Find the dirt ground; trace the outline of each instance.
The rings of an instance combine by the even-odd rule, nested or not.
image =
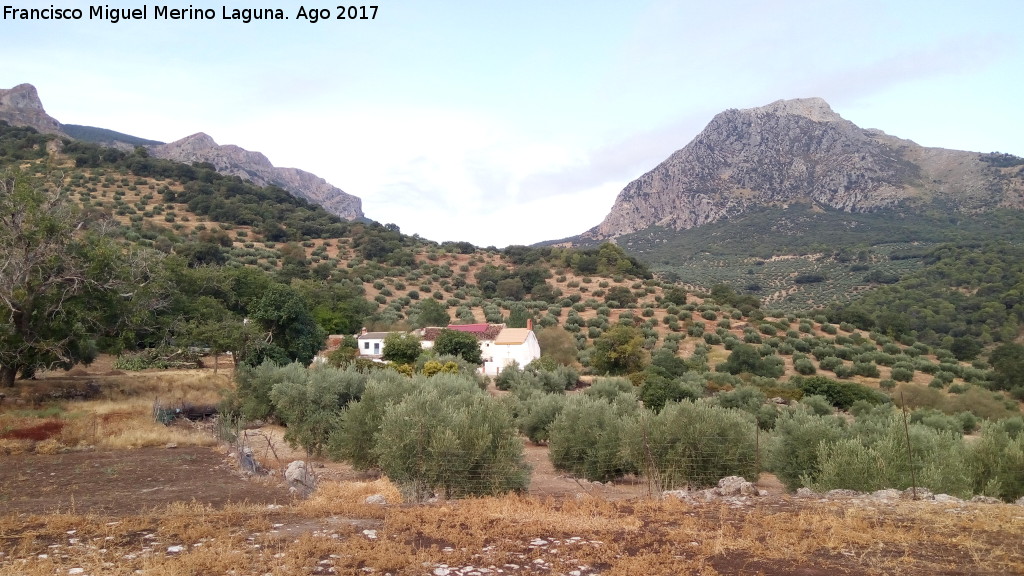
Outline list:
[[[60,512],[97,513],[108,515],[130,515],[161,508],[173,502],[196,502],[217,506],[230,502],[287,503],[291,498],[287,489],[277,480],[244,479],[223,450],[199,447],[147,448],[134,450],[70,452],[50,455],[26,454],[4,456],[0,472],[0,513],[21,513],[36,514]]]

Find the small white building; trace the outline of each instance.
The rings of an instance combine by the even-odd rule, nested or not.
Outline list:
[[[485,357],[484,368],[484,374],[492,376],[499,374],[503,369],[514,362],[522,367],[539,358],[541,354],[539,343],[531,328],[504,328],[495,338],[490,348],[490,358]]]
[[[364,330],[362,333],[357,336],[358,349],[360,357],[374,359],[379,359],[383,352],[384,340],[390,332],[368,332]]]

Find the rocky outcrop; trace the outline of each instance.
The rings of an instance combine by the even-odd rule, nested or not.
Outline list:
[[[35,87],[30,84],[20,84],[11,89],[0,89],[0,120],[5,121],[14,126],[29,126],[42,133],[65,135],[60,123],[46,113]]]
[[[200,162],[211,163],[220,173],[237,176],[261,186],[275,185],[313,203],[321,205],[328,211],[348,220],[362,218],[361,199],[346,193],[316,175],[294,168],[281,168],[273,166],[267,157],[261,153],[250,151],[234,145],[218,145],[208,134],[198,133],[171,143],[150,147],[151,154],[156,157],[187,163]]]
[[[364,218],[360,198],[346,193],[314,174],[294,168],[277,168],[262,154],[231,145],[221,147],[208,135],[199,133],[171,143],[148,146],[153,156],[187,163],[208,161],[221,173],[238,176],[261,186],[274,185],[322,207],[332,213],[349,220]],[[0,119],[14,126],[29,126],[41,132],[73,138],[73,134],[90,136],[81,139],[129,150],[135,146],[154,142],[108,130],[91,127],[70,125],[73,129],[65,130],[63,125],[46,113],[35,87],[30,84],[21,84],[11,89],[0,89]]]
[[[678,230],[693,228],[744,212],[754,206],[784,206],[797,202],[854,213],[909,206],[941,198],[953,209],[978,210],[999,206],[1022,208],[1023,177],[1017,169],[1004,170],[984,161],[980,153],[921,147],[914,142],[890,136],[881,131],[863,129],[837,115],[821,98],[778,101],[763,107],[722,112],[690,143],[649,172],[624,187],[605,221],[582,235],[588,239],[607,239],[657,226]]]

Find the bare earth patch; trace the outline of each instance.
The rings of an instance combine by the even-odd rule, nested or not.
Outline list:
[[[164,507],[173,502],[195,502],[222,507],[229,502],[272,503],[290,503],[289,491],[278,483],[247,480],[238,473],[222,451],[199,447],[172,448],[143,448],[139,450],[71,452],[50,455],[24,454],[5,456],[0,471],[0,510],[6,513],[41,514],[60,512],[97,513],[112,515],[129,515]]]

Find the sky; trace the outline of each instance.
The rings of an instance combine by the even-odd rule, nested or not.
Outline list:
[[[1024,155],[1024,34],[1020,33],[1024,4],[1018,0],[745,0],[521,1],[378,0],[375,19],[338,20],[339,6],[278,2],[163,4],[115,0],[99,7],[148,10],[145,20],[89,19],[89,3],[71,0],[13,3],[15,8],[80,8],[82,20],[0,20],[0,89],[27,82],[36,86],[47,113],[64,123],[97,126],[167,143],[203,131],[219,142],[264,153],[275,165],[304,169],[361,198],[367,217],[434,241],[468,241],[482,247],[528,244],[580,234],[601,222],[623,187],[687,144],[722,110],[767,105],[775,100],[819,96],[847,120],[928,146]],[[280,9],[288,19],[245,22],[221,17],[243,7]],[[215,19],[157,19],[156,7],[212,9]],[[332,17],[314,22],[299,16],[300,7],[327,9]]]

